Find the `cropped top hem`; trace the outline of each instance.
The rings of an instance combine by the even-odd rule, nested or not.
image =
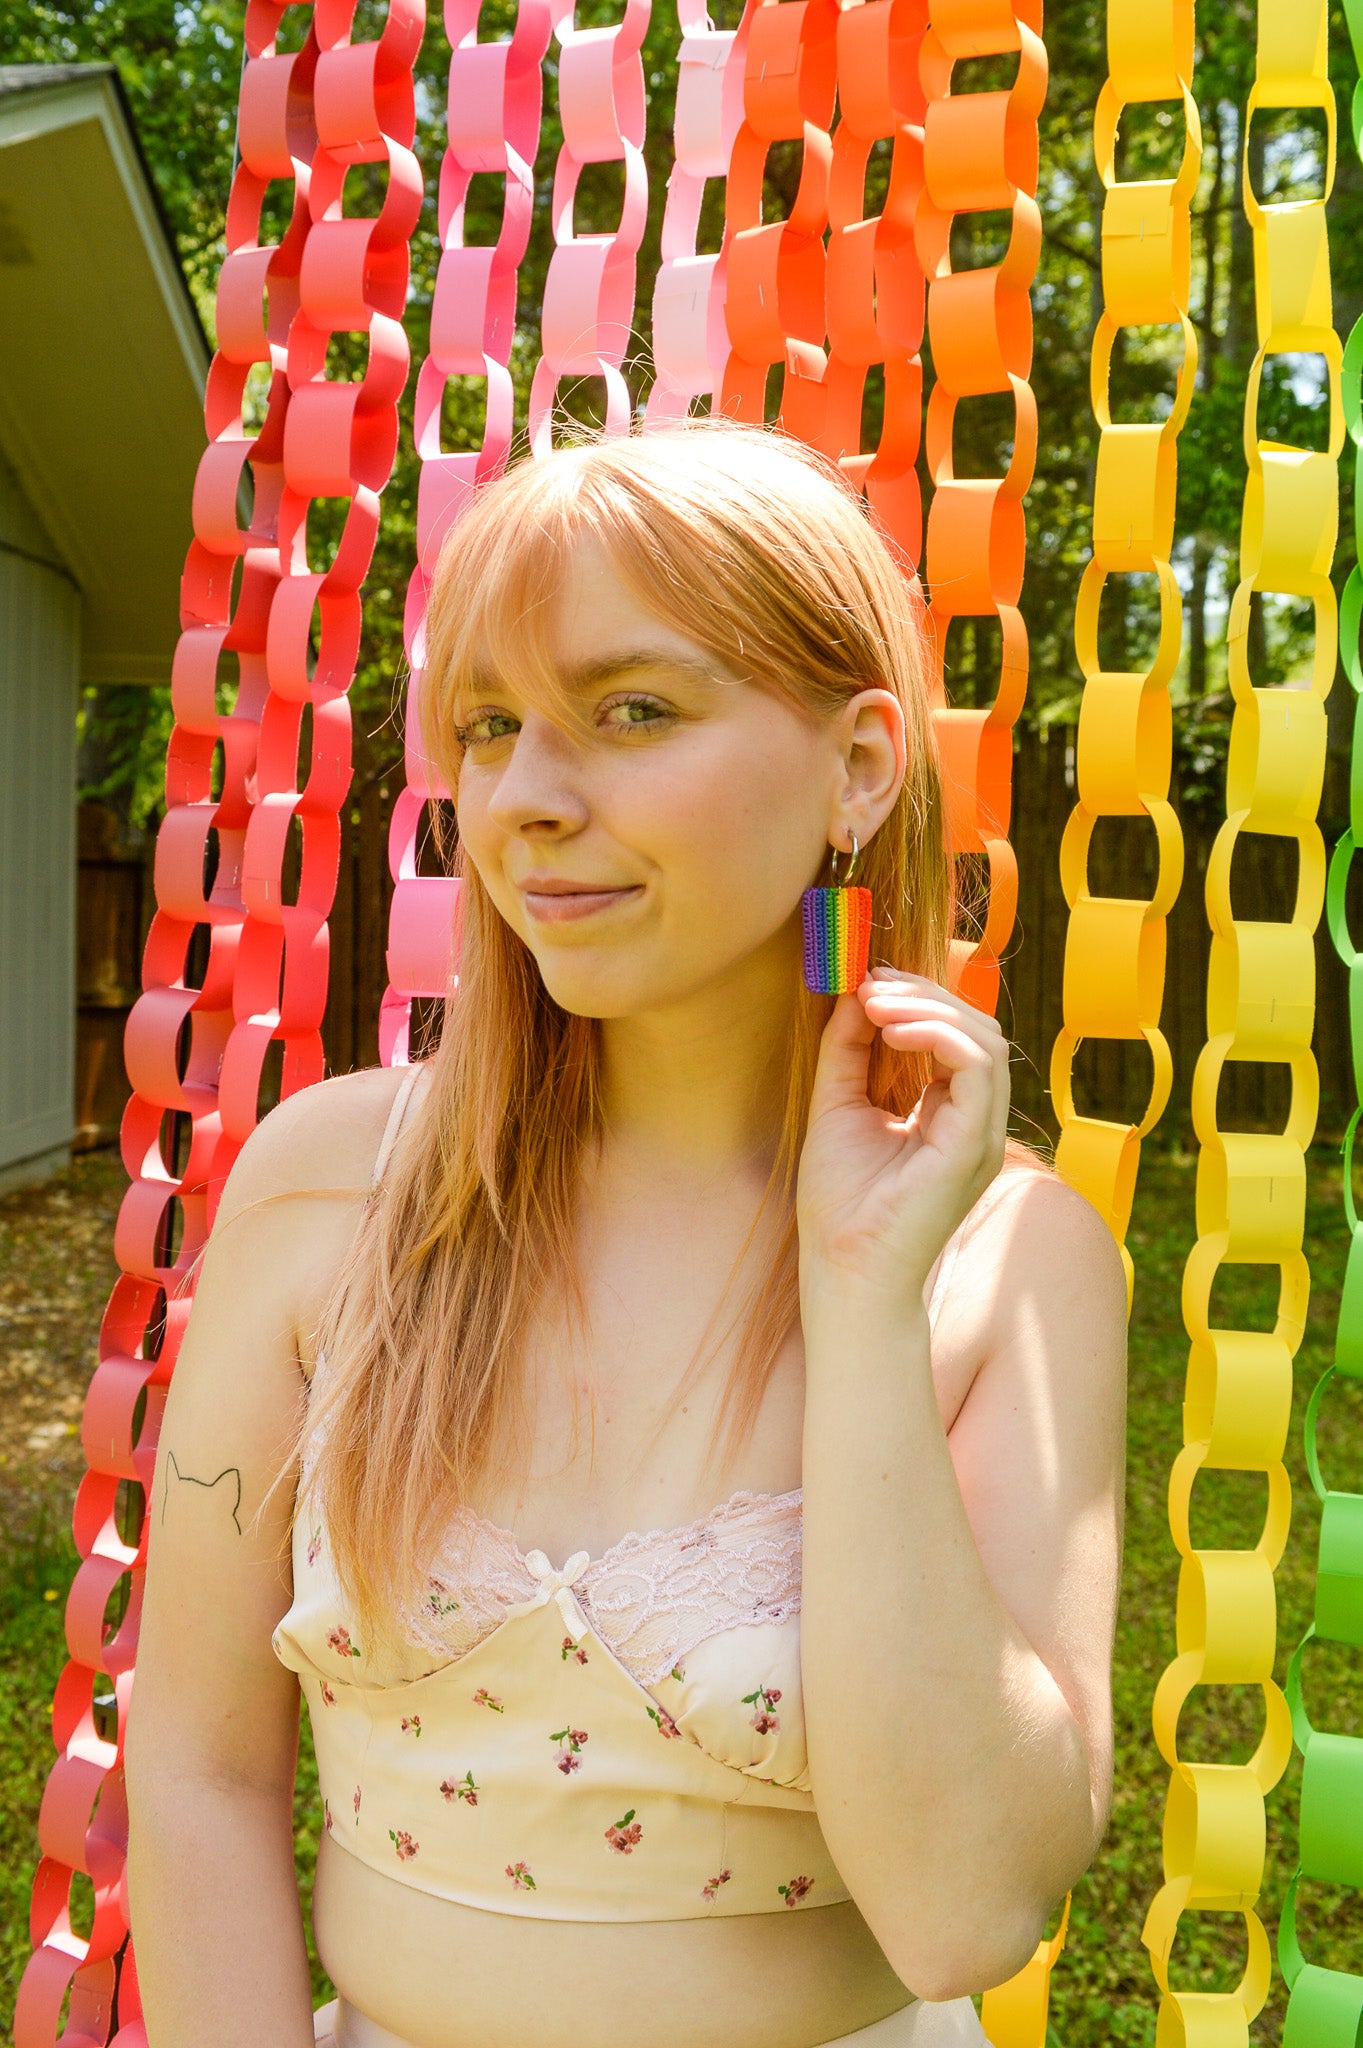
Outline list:
[[[326,1831],[335,1848],[385,1881],[473,1910],[514,1920],[529,1919],[585,1924],[667,1924],[682,1920],[710,1920],[737,1917],[752,1917],[784,1909],[780,1900],[775,1907],[759,1903],[728,1906],[722,1914],[712,1910],[652,1912],[633,1910],[629,1902],[614,1898],[600,1910],[551,1911],[539,1890],[522,1889],[514,1894],[516,1904],[446,1888],[437,1889],[416,1881],[411,1874],[378,1868],[346,1846],[343,1831],[338,1827]],[[807,1894],[797,1900],[797,1911],[808,1912],[854,1903],[845,1889],[840,1895],[817,1900]]]

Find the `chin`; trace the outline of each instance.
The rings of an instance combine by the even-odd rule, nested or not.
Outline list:
[[[656,1007],[667,998],[661,992],[635,986],[620,988],[576,976],[568,977],[541,974],[548,994],[557,1006],[570,1015],[604,1020],[630,1016]]]

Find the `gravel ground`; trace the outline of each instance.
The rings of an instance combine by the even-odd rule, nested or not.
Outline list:
[[[117,1274],[113,1245],[115,1220],[128,1180],[117,1149],[79,1155],[70,1168],[39,1185],[0,1196],[0,1521],[7,1536],[30,1523],[44,1499],[68,1510],[87,1464],[79,1435],[84,1399],[95,1368],[100,1322]]]

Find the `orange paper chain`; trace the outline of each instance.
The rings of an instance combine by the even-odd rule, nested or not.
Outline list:
[[[1016,860],[1007,838],[1011,808],[1012,730],[1026,698],[1028,639],[1018,606],[1025,559],[1024,495],[1032,480],[1037,444],[1036,406],[1030,384],[1032,325],[1029,290],[1040,251],[1041,219],[1037,204],[1038,120],[1048,79],[1038,0],[933,0],[921,59],[926,98],[922,197],[917,216],[917,246],[928,281],[927,317],[934,381],[926,416],[926,460],[933,487],[925,541],[936,717],[953,851],[985,856],[989,878],[988,903],[979,939],[953,941],[951,984],[962,996],[991,1013],[997,1004],[1000,954],[1013,928],[1017,895]],[[956,477],[953,430],[961,400],[1011,393],[1015,416],[1012,457],[1002,478]],[[969,617],[998,620],[1002,651],[998,689],[987,708],[949,706],[946,687],[948,631],[952,620]],[[1004,210],[1012,216],[1006,251],[997,263],[970,269],[955,268],[951,250],[952,226],[961,215]],[[1006,90],[952,92],[956,63],[1017,52],[1016,77]]]

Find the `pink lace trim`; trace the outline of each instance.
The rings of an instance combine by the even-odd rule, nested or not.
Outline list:
[[[800,1613],[802,1541],[802,1488],[779,1495],[741,1490],[708,1514],[674,1530],[631,1531],[583,1569],[572,1589],[597,1634],[641,1686],[654,1685],[701,1642],[730,1628],[784,1622]],[[510,1532],[463,1506],[455,1512],[462,1538],[453,1530],[432,1563],[425,1602],[404,1612],[403,1627],[413,1641],[433,1654],[463,1656],[502,1623],[509,1607],[534,1597],[540,1586]]]

